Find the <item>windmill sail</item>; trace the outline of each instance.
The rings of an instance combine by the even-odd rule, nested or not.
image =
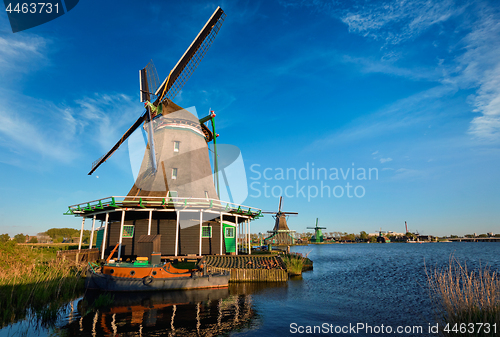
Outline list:
[[[157,96],[154,94],[157,90],[159,86],[159,78],[155,67],[152,60],[144,68],[139,71],[140,83],[140,88],[141,102],[156,100]]]
[[[165,98],[172,100],[185,84],[207,52],[219,30],[226,16],[223,10],[219,7],[218,7],[198,35],[172,70],[167,78],[163,82],[159,89],[155,93],[158,98],[155,103],[155,106]]]
[[[226,15],[219,6],[212,15],[198,35],[159,88],[157,84],[159,83],[157,72],[151,60],[144,69],[139,72],[141,101],[147,102],[147,109],[145,113],[137,120],[114,146],[111,150],[93,163],[91,170],[88,174],[90,175],[115,152],[124,141],[145,121],[149,121],[157,115],[164,114],[163,106],[168,106],[172,104],[171,100],[184,85],[203,58],[212,43],[220,28],[226,16]],[[153,130],[150,129],[149,135],[151,147],[153,147],[154,139]],[[151,152],[150,158],[154,167],[156,160],[154,152]],[[149,103],[151,99],[155,99],[154,105]],[[158,108],[158,111],[147,110],[153,108]],[[207,130],[203,131],[207,134]]]
[[[147,117],[147,112],[146,110],[137,120],[124,134],[116,144],[104,155],[93,163],[91,170],[88,174],[89,175],[90,175],[103,163],[112,155],[129,136],[140,126]]]

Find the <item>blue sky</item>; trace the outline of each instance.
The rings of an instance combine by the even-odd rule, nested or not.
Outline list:
[[[500,4],[496,1],[224,1],[220,2],[126,1],[80,2],[72,11],[48,23],[13,35],[5,12],[0,19],[0,232],[34,234],[52,227],[80,227],[79,219],[62,215],[69,205],[115,195],[125,195],[134,183],[126,146],[118,152],[92,176],[87,175],[92,162],[107,151],[142,112],[138,88],[138,71],[152,58],[162,81],[219,4],[228,16],[207,55],[174,102],[184,107],[195,106],[200,115],[215,109],[219,142],[240,147],[245,165],[249,195],[243,204],[268,210],[277,209],[277,194],[289,186],[283,209],[300,213],[289,221],[290,228],[302,233],[318,219],[328,232],[373,232],[379,229],[403,232],[406,220],[411,231],[436,235],[500,232],[500,132]],[[309,179],[281,179],[280,169],[299,172],[309,167]],[[268,216],[252,223],[252,232],[264,232],[272,228],[273,220]],[[312,167],[327,169],[328,179],[312,179]],[[359,172],[378,172],[377,178],[358,179]],[[270,186],[266,198],[263,184]]]

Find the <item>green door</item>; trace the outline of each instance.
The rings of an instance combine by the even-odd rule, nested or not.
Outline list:
[[[235,225],[224,223],[223,222],[223,226],[224,240],[226,249],[226,253],[235,253],[236,251],[236,229]]]

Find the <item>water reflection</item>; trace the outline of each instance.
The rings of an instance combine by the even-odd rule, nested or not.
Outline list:
[[[258,325],[259,316],[252,304],[252,294],[270,286],[280,288],[285,284],[248,284],[234,284],[229,288],[169,292],[113,294],[114,298],[111,305],[104,306],[100,292],[88,292],[78,303],[76,312],[71,312],[68,316],[68,323],[60,329],[62,335],[114,336],[118,335],[133,336],[157,336],[161,335],[180,336],[194,335],[205,336],[218,335]]]

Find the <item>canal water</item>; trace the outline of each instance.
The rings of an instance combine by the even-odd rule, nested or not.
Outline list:
[[[225,289],[145,294],[116,295],[111,306],[102,306],[108,299],[99,298],[99,294],[89,293],[61,308],[59,318],[55,324],[45,326],[35,319],[27,319],[0,330],[0,336],[112,336],[259,336],[306,335],[308,331],[343,336],[374,336],[387,335],[390,330],[394,336],[435,336],[436,314],[428,294],[426,270],[430,271],[448,265],[451,258],[457,259],[470,270],[487,266],[492,271],[500,272],[500,243],[433,243],[413,244],[391,243],[387,244],[344,244],[297,246],[292,249],[310,257],[314,262],[314,270],[306,272],[302,276],[281,284],[237,284]]]

